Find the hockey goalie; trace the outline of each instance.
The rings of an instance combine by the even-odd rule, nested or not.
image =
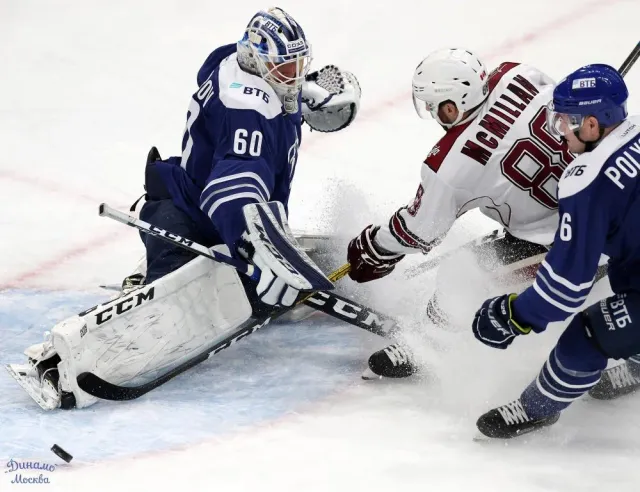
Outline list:
[[[9,364],[9,372],[43,409],[87,407],[96,401],[96,395],[104,395],[107,385],[130,389],[143,383],[149,386],[181,368],[189,367],[269,322],[272,316],[294,305],[300,293],[332,289],[333,285],[294,239],[287,222],[288,202],[298,157],[303,121],[316,131],[329,132],[345,129],[357,115],[361,92],[355,76],[330,65],[310,74],[311,47],[300,25],[283,9],[273,8],[253,15],[240,41],[214,49],[197,74],[198,89],[192,97],[182,142],[182,155],[163,160],[155,147],[150,150],[145,169],[145,201],[140,210],[140,219],[172,234],[252,265],[261,274],[257,283],[225,264],[217,263],[155,235],[142,235],[146,253],[145,269],[125,279],[121,296],[56,324],[43,342],[26,349],[27,364]]]

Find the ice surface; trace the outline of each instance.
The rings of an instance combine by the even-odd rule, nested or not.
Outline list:
[[[489,408],[514,398],[536,374],[561,329],[519,340],[505,353],[480,346],[466,330],[439,332],[415,322],[433,288],[432,274],[403,282],[403,271],[421,260],[411,257],[389,278],[365,287],[344,286],[384,311],[400,316],[424,365],[423,376],[404,381],[364,382],[358,378],[369,354],[386,341],[320,316],[298,324],[271,326],[134,403],[101,403],[79,412],[41,412],[5,373],[0,373],[0,460],[62,462],[48,450],[55,442],[75,456],[71,464],[57,467],[42,490],[344,491],[363,490],[512,491],[635,490],[640,483],[638,397],[603,403],[586,398],[573,405],[556,425],[542,433],[511,442],[473,443],[475,419]],[[0,211],[0,258],[0,363],[22,361],[22,351],[56,321],[107,297],[96,285],[121,281],[143,252],[136,232],[97,216],[100,201],[125,210],[142,192],[143,166],[148,147],[156,144],[163,155],[178,154],[190,94],[194,91],[196,70],[213,47],[236,40],[254,11],[271,6],[258,2],[112,0],[108,2],[5,0],[0,7]],[[440,132],[436,124],[415,117],[408,84],[416,64],[433,48],[457,45],[476,50],[491,68],[503,61],[521,61],[539,66],[556,79],[590,61],[619,65],[638,40],[638,0],[540,0],[532,4],[506,0],[428,2],[414,0],[297,2],[286,0],[280,4],[300,21],[313,44],[315,67],[333,62],[356,73],[364,90],[360,115],[348,131],[327,135],[305,133],[290,204],[292,228],[311,232],[331,230],[349,238],[370,222],[380,221],[413,198],[422,161]],[[492,224],[472,212],[461,219],[440,249],[445,250],[492,229]],[[630,112],[638,113],[640,66],[629,72]],[[0,492],[29,486],[10,483],[15,473],[0,473]],[[593,295],[606,294],[606,282]]]

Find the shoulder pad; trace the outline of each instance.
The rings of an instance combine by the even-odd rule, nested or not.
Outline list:
[[[238,64],[235,56],[230,56],[220,64],[219,75],[219,99],[226,108],[257,111],[267,119],[272,119],[282,113],[282,105],[273,88],[260,77],[243,71]]]
[[[611,164],[611,156],[626,143],[631,135],[640,133],[640,125],[636,122],[629,120],[624,122],[603,140],[594,150],[580,155],[565,169],[558,185],[558,198],[561,199],[578,193],[586,188],[600,176],[602,170],[605,165]]]

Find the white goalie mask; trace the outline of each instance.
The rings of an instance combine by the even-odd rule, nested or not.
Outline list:
[[[281,100],[287,113],[294,113],[298,111],[298,98],[302,84],[310,69],[311,55],[311,48],[302,29],[293,18],[281,9],[277,8],[272,8],[267,11],[260,11],[250,21],[241,40],[237,44],[238,62],[243,69],[249,72],[262,77],[274,90]]]
[[[433,118],[447,129],[463,121],[464,113],[475,108],[485,101],[488,95],[488,74],[485,66],[475,54],[465,49],[455,48],[437,50],[428,55],[417,67],[414,73],[412,84],[413,100],[416,111],[421,118],[428,119]],[[455,104],[459,112],[456,120],[452,123],[444,123],[438,115],[439,105],[446,101],[450,101]]]

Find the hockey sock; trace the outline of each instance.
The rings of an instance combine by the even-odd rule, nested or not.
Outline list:
[[[586,335],[582,322],[581,317],[577,316],[572,321],[561,336],[535,380],[525,389],[521,396],[521,401],[528,415],[534,419],[542,418],[560,412],[566,408],[574,401],[579,398],[598,382],[607,364],[607,358]]]

